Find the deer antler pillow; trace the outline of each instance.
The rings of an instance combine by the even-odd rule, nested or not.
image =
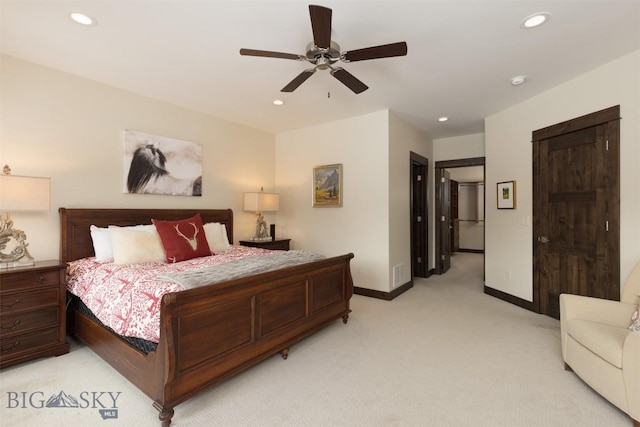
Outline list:
[[[160,236],[165,253],[167,262],[172,263],[178,262],[198,257],[210,256],[211,252],[205,234],[200,214],[196,214],[194,217],[176,221],[152,220]]]

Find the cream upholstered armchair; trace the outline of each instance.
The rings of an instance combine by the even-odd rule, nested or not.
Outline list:
[[[563,293],[560,297],[560,310],[562,353],[565,364],[565,369],[572,370],[590,386],[601,395],[630,416],[635,427],[640,427],[640,332],[634,332],[629,329],[632,316],[638,307],[640,290],[640,261],[633,269],[625,283],[620,302]]]

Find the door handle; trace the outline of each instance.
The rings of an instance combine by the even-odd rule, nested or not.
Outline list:
[[[541,243],[549,243],[550,241],[550,239],[548,237],[544,236],[538,236],[537,240]]]

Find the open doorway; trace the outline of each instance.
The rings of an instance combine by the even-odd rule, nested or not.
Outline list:
[[[459,251],[474,252],[484,254],[484,213],[485,191],[484,187],[485,167],[485,157],[435,162],[436,230],[435,255],[436,261],[435,270],[436,274],[445,274],[451,265],[452,255]],[[461,192],[465,200],[460,200]]]

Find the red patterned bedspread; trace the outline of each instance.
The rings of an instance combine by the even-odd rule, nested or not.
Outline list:
[[[228,250],[214,256],[197,258],[177,263],[149,263],[126,265],[118,265],[110,261],[96,261],[94,257],[69,262],[67,268],[67,289],[73,294],[79,297],[100,320],[120,335],[141,338],[155,342],[159,342],[160,308],[161,299],[164,294],[184,290],[180,285],[155,279],[159,274],[178,272],[206,267],[251,256],[265,255],[273,252],[263,249],[232,245]]]

